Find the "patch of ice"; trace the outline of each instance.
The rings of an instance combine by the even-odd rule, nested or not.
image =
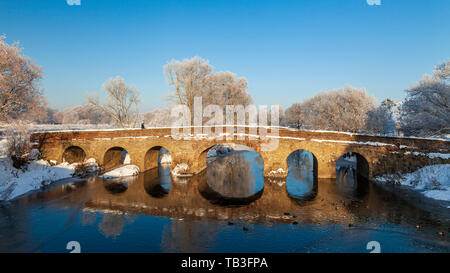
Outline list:
[[[446,190],[434,190],[424,191],[423,194],[427,197],[432,198],[437,200],[441,200],[450,201],[450,187],[446,187]]]
[[[120,177],[135,176],[139,174],[140,172],[140,170],[138,166],[132,165],[125,165],[127,166],[123,166],[110,171],[100,176],[101,177],[105,179],[111,179]]]

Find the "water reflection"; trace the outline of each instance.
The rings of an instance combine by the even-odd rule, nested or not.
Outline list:
[[[202,183],[199,189],[202,195],[216,204],[247,204],[255,200],[261,196],[264,187],[263,166],[263,162],[260,155],[254,151],[237,151],[226,156],[218,157],[213,161],[208,163],[206,174],[206,183]]]
[[[136,216],[132,216],[119,211],[103,211],[103,216],[101,221],[98,225],[99,231],[107,238],[111,237],[115,238],[121,235],[126,224],[132,224]]]
[[[130,181],[130,179],[119,178],[116,178],[112,179],[103,179],[103,184],[105,188],[109,193],[114,194],[119,194],[125,192],[128,188]]]
[[[171,188],[171,184],[170,165],[168,164],[164,164],[156,168],[149,170],[144,173],[144,188],[147,193],[151,196],[157,198],[161,198],[165,196],[169,193]]]
[[[194,253],[207,252],[214,244],[218,234],[220,231],[220,223],[216,221],[203,220],[205,221],[173,221],[171,225],[166,225],[162,233],[161,246],[164,252],[187,252]]]
[[[448,252],[450,248],[448,238],[437,235],[437,231],[445,231],[450,223],[450,213],[447,207],[441,207],[433,203],[423,207],[426,202],[421,195],[403,198],[372,183],[362,184],[351,168],[339,169],[337,179],[314,179],[314,163],[309,155],[298,155],[290,165],[287,183],[273,183],[268,179],[258,178],[262,171],[262,166],[253,155],[241,151],[219,159],[216,164],[209,165],[207,171],[193,177],[170,180],[169,168],[159,168],[132,178],[107,181],[98,177],[87,180],[54,185],[43,191],[27,195],[0,206],[0,252],[14,252],[19,251],[66,252],[65,246],[69,240],[80,239],[85,252],[106,251],[139,252],[217,252],[240,251],[255,252],[318,251],[363,251],[368,238],[382,242],[385,251],[418,251],[429,250],[422,245],[433,246],[432,251]],[[215,192],[218,200],[224,200],[224,194],[242,197],[228,197],[241,202],[238,207],[233,202],[217,203],[205,198],[205,192]],[[125,191],[111,190],[111,184],[122,182]],[[225,183],[234,177],[235,181],[230,185]],[[216,185],[211,177],[219,179]],[[325,236],[331,240],[319,240]],[[222,168],[220,163],[229,164]],[[361,191],[366,184],[366,191]],[[419,232],[416,225],[421,227]]]

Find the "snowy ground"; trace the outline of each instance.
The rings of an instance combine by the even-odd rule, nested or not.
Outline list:
[[[6,140],[1,138],[0,143],[0,200],[9,200],[33,190],[36,190],[55,181],[62,179],[71,177],[74,175],[77,164],[69,164],[65,162],[61,164],[53,166],[43,159],[30,162],[25,168],[20,170],[13,167],[11,159],[7,157],[5,153]],[[85,162],[88,171],[95,172],[98,168],[97,164],[94,159],[89,159]]]
[[[24,170],[19,170],[12,167],[12,161],[8,158],[0,158],[0,200],[7,200],[12,199],[29,191],[38,189],[54,181],[70,177],[75,173],[75,166],[65,163],[55,166],[51,166],[46,160],[39,160],[30,162]]]
[[[398,183],[412,188],[419,191],[427,197],[439,200],[450,201],[450,164],[440,164],[434,165],[426,166],[414,172],[398,176],[396,175],[385,175],[375,178],[375,181],[379,183]]]

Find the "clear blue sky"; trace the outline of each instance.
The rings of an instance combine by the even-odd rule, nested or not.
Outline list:
[[[42,84],[51,107],[61,108],[84,103],[86,93],[101,93],[101,84],[112,76],[121,75],[127,83],[134,85],[142,92],[142,110],[150,110],[168,105],[164,98],[169,90],[163,72],[163,65],[172,59],[183,59],[197,55],[210,61],[217,71],[231,71],[248,79],[250,92],[258,105],[279,103],[284,107],[312,96],[320,91],[351,85],[365,88],[380,100],[388,97],[397,100],[404,99],[404,89],[420,79],[424,73],[430,73],[436,64],[450,58],[450,0],[381,0],[381,6],[370,6],[363,0],[245,1],[169,1],[81,0],[81,5],[68,5],[65,0],[42,1],[0,0],[0,34],[7,34],[7,42],[19,41],[27,55],[45,69]]]

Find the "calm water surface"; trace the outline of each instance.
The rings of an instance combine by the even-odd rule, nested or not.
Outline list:
[[[70,252],[66,248],[68,241],[79,241],[82,252],[370,252],[366,248],[368,241],[379,241],[382,252],[450,252],[449,232],[450,220],[448,204],[423,198],[420,194],[397,187],[384,188],[357,178],[353,167],[344,167],[339,170],[337,179],[314,179],[311,155],[301,153],[289,159],[288,176],[285,180],[272,180],[263,178],[263,161],[255,151],[240,151],[221,157],[209,163],[206,172],[189,178],[171,178],[169,166],[161,166],[132,178],[105,180],[97,177],[84,180],[62,181],[45,190],[25,195],[12,201],[0,204],[0,252]]]

